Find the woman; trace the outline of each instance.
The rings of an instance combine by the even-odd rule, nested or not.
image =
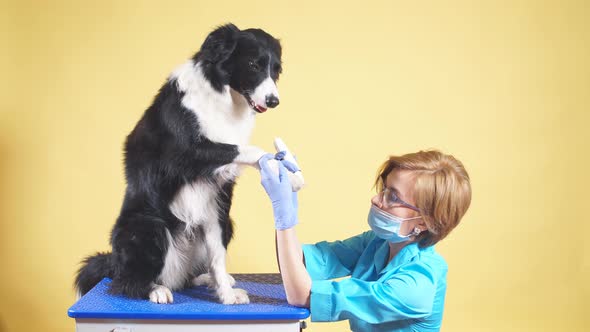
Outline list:
[[[380,168],[375,182],[378,192],[371,200],[368,222],[371,230],[343,241],[327,242],[301,246],[295,232],[298,205],[296,193],[292,193],[286,170],[296,171],[293,165],[284,160],[280,163],[278,176],[269,168],[267,161],[272,158],[281,159],[281,154],[264,156],[260,161],[262,184],[272,201],[276,232],[277,255],[288,302],[293,305],[311,308],[312,321],[336,321],[349,319],[352,331],[438,331],[441,325],[446,287],[447,264],[433,246],[448,235],[458,224],[469,207],[471,196],[469,177],[461,162],[451,156],[435,151],[421,151],[416,153],[390,157]],[[330,279],[351,276],[338,282]]]

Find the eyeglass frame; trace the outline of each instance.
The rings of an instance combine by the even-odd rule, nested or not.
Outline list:
[[[381,195],[381,200],[383,204],[384,202],[385,201],[390,202],[393,204],[398,204],[402,206],[421,213],[421,211],[419,208],[412,205],[404,201],[396,194],[394,189],[386,187],[383,187],[383,188],[380,193]],[[389,208],[393,207],[393,205],[387,204],[385,204],[387,208]],[[388,199],[386,199],[386,190],[388,193]],[[390,200],[389,198],[393,198],[393,200]]]

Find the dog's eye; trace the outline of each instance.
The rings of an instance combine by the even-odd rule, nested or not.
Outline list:
[[[257,71],[261,70],[260,69],[259,65],[257,64],[253,61],[249,61],[249,67],[254,70]]]

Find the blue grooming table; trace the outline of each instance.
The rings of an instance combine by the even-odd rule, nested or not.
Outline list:
[[[107,293],[111,279],[105,278],[68,309],[68,316],[76,319],[76,331],[83,332],[111,331],[116,332],[157,332],[162,331],[177,332],[200,331],[238,331],[242,332],[257,331],[301,331],[301,321],[309,317],[309,310],[292,306],[287,303],[283,285],[279,274],[232,274],[237,283],[235,287],[245,289],[248,293],[250,304],[234,305],[225,305],[218,303],[212,291],[203,286],[173,292],[174,302],[170,304],[156,304],[146,300],[131,299],[123,296],[117,296]]]

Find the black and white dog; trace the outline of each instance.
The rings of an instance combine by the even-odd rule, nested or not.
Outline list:
[[[236,283],[226,271],[225,262],[226,250],[233,234],[233,226],[229,214],[235,180],[244,164],[258,167],[257,162],[266,151],[248,144],[256,114],[278,106],[279,100],[276,82],[281,72],[281,46],[278,40],[260,29],[239,30],[236,26],[229,24],[220,27],[209,34],[199,52],[173,72],[126,140],[125,149],[125,168],[127,187],[121,211],[111,234],[112,253],[98,253],[85,259],[76,278],[76,286],[80,296],[87,292],[104,277],[112,278],[110,292],[138,298],[148,298],[155,303],[172,303],[172,291],[191,285],[207,285],[214,289],[220,301],[225,304],[249,303],[245,290],[231,288]]]

